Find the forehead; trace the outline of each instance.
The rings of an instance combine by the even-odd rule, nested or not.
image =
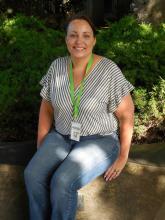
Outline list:
[[[69,23],[67,31],[77,31],[82,30],[80,31],[92,32],[93,34],[93,31],[90,25],[86,20],[80,19],[76,19],[74,20]]]

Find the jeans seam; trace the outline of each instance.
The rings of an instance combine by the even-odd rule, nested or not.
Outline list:
[[[72,199],[70,195],[71,195],[72,190],[73,186],[78,179],[83,176],[84,176],[90,171],[95,168],[95,169],[104,161],[110,158],[113,154],[117,152],[117,149],[111,153],[108,157],[104,158],[105,159],[96,164],[96,166],[91,169],[86,170],[82,175],[80,175],[71,183],[69,195],[70,198],[68,199],[69,203],[68,205],[68,209],[66,211],[66,217],[69,216],[70,211],[70,207],[69,204],[71,204],[71,202],[70,202]]]

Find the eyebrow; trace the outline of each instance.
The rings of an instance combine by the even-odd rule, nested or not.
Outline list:
[[[89,32],[86,31],[82,33],[86,33],[91,34],[91,32]],[[76,33],[78,32],[75,31],[71,31],[72,34],[73,32]]]

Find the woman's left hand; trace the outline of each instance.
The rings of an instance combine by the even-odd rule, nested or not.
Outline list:
[[[119,156],[117,160],[112,164],[105,173],[104,175],[104,179],[107,181],[111,181],[111,180],[116,178],[118,177],[125,166],[127,162],[128,157],[123,156]]]

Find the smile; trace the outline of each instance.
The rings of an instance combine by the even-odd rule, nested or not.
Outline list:
[[[82,51],[86,49],[82,47],[74,47],[74,49],[78,51]]]

